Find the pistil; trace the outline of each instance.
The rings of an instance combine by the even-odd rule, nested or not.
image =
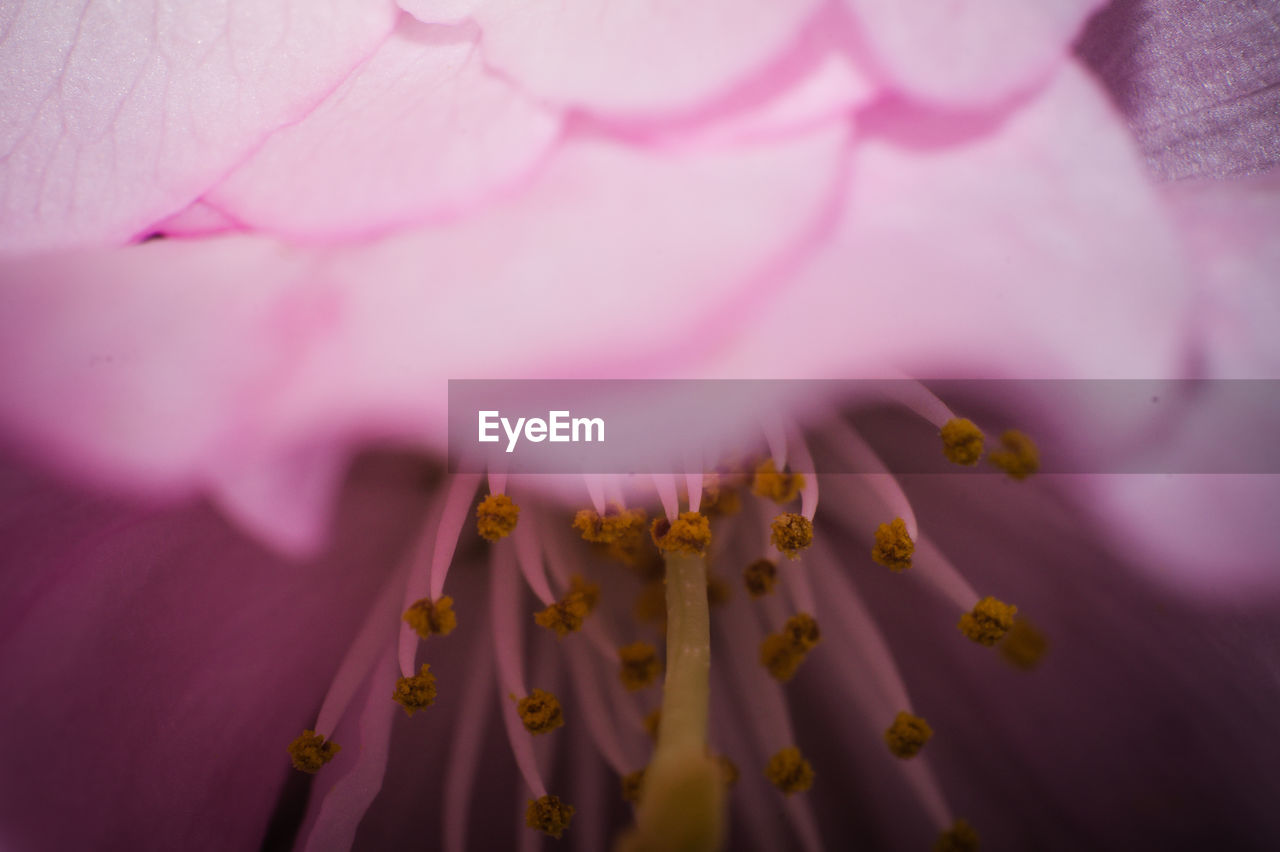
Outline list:
[[[624,850],[687,850],[691,852],[709,852],[720,847],[724,833],[724,801],[723,774],[720,765],[707,754],[710,660],[710,627],[705,563],[701,556],[669,550],[666,555],[667,613],[667,669],[657,745],[652,762],[645,772],[636,830],[624,840]]]

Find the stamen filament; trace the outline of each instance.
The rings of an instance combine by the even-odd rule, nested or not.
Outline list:
[[[872,493],[883,505],[886,517],[899,517],[903,519],[912,539],[919,539],[917,521],[910,503],[896,478],[862,436],[842,418],[834,417],[825,434],[826,442],[830,449],[838,455],[849,470],[868,472],[857,476],[857,483],[867,485]],[[829,491],[834,480],[843,490],[856,490],[847,486],[851,480],[843,476],[827,479]],[[846,505],[843,495],[837,501],[842,507]],[[857,491],[860,495],[864,489],[858,487]]]
[[[518,564],[526,582],[537,598],[547,607],[557,601],[548,583],[542,559],[542,551],[536,538],[536,526],[532,523],[518,526],[513,534]]]
[[[459,474],[452,477],[447,491],[436,534],[432,553],[429,597],[436,601],[442,596],[447,575],[456,547],[458,538],[468,517],[471,501],[479,486],[481,478],[479,474]]]
[[[467,848],[467,833],[470,807],[483,741],[483,734],[488,727],[491,704],[487,691],[493,681],[493,661],[488,636],[481,630],[472,663],[473,667],[464,687],[457,724],[451,733],[452,740],[445,777],[450,781],[444,785],[444,830],[445,852],[464,852]]]
[[[802,436],[797,431],[792,446],[795,462],[792,466],[793,471],[804,475],[804,484],[801,490],[801,514],[809,520],[813,521],[818,503],[819,487],[814,463],[811,453]]]
[[[679,513],[678,491],[674,477],[669,474],[653,474],[654,485],[668,521],[674,525]]]
[[[962,611],[971,610],[981,597],[937,546],[928,537],[920,537],[916,542],[919,553],[918,566],[921,570],[917,572],[936,591],[954,604]]]
[[[544,797],[547,793],[534,756],[532,739],[524,727],[510,699],[513,695],[517,698],[527,695],[523,680],[521,656],[525,624],[520,612],[519,583],[513,558],[508,548],[495,549],[491,575],[491,618],[499,676],[498,681],[500,702],[506,712],[501,713],[511,749],[526,784],[536,797]]]

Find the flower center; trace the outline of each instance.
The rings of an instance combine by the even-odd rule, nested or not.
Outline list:
[[[531,738],[584,728],[618,776],[624,800],[635,804],[635,825],[619,842],[622,850],[717,850],[726,842],[725,800],[739,777],[738,764],[712,749],[712,742],[741,757],[754,751],[755,776],[790,797],[813,788],[818,773],[796,744],[784,692],[800,671],[823,670],[834,694],[855,700],[878,724],[890,754],[925,768],[908,776],[939,832],[938,849],[977,849],[977,835],[965,820],[955,820],[922,754],[934,731],[915,713],[887,642],[853,588],[849,559],[836,559],[824,537],[829,529],[869,539],[871,561],[897,574],[909,571],[959,611],[958,630],[980,646],[995,646],[1017,668],[1032,669],[1046,652],[1047,639],[1010,604],[977,593],[920,528],[900,485],[848,422],[837,421],[821,436],[824,451],[871,472],[851,486],[853,477],[818,477],[808,445],[796,432],[780,443],[770,436],[772,456],[740,468],[653,479],[658,514],[627,506],[621,487],[587,484],[593,507],[559,519],[535,498],[522,509],[505,492],[505,476],[489,476],[489,493],[476,501],[480,476],[455,476],[438,499],[417,557],[391,578],[339,670],[316,723],[287,747],[294,768],[314,774],[336,757],[341,747],[327,739],[394,628],[397,600],[403,600],[398,648],[401,673],[391,697],[409,716],[428,711],[437,700],[437,676],[416,660],[459,626],[453,599],[442,590],[472,506],[476,534],[489,546],[489,622],[499,689],[507,697],[502,718],[513,755],[530,793],[525,824],[555,838],[570,830],[575,808],[547,790]],[[937,427],[943,455],[956,465],[976,466],[984,455],[984,434],[972,421],[956,417],[936,398],[907,403]],[[527,690],[523,665],[526,633],[554,633],[572,670],[574,690],[567,708],[544,680]],[[1038,449],[1027,436],[1009,429],[987,460],[1015,480],[1023,480],[1040,468]],[[750,709],[749,736],[729,718],[709,722],[713,683],[747,697],[723,703]],[[638,591],[629,619],[611,597],[626,575],[604,582],[592,559],[626,566]],[[747,599],[735,601],[732,586],[707,566],[739,565]],[[619,645],[615,634],[657,627],[665,644],[665,673],[659,644],[642,639]],[[822,642],[841,646],[841,666],[823,669],[817,649]],[[727,665],[712,674],[712,632],[722,637]],[[814,533],[819,483],[827,497],[822,529]],[[651,757],[642,768],[644,745],[632,737],[645,730],[655,740]],[[799,795],[795,830],[804,836],[807,806]],[[851,648],[864,663],[856,673],[842,661]],[[467,688],[468,714],[487,690]],[[743,510],[746,490],[755,496],[756,520]],[[613,681],[591,675],[602,664],[618,672]],[[541,602],[541,610],[521,603],[526,589]],[[652,706],[653,686],[662,678],[661,706]]]

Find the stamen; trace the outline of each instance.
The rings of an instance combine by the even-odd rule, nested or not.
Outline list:
[[[809,613],[799,613],[789,619],[781,631],[766,637],[760,646],[760,660],[774,678],[780,682],[785,682],[790,680],[811,649],[821,641],[821,632],[815,619]]]
[[[772,500],[779,504],[789,503],[797,497],[805,486],[806,478],[801,473],[779,472],[773,459],[766,459],[755,468],[751,492],[757,496]]]
[[[598,598],[599,587],[576,578],[570,590],[563,599],[536,613],[533,618],[537,624],[556,633],[558,638],[562,638],[568,634],[580,630],[586,617],[590,615]]]
[[[1009,631],[999,645],[1002,656],[1011,664],[1024,670],[1030,670],[1036,667],[1047,650],[1048,646],[1048,639],[1024,617],[1016,617]]]
[[[813,526],[810,520],[801,515],[793,513],[783,513],[774,520],[771,527],[771,543],[791,560],[797,558],[800,552],[809,547],[813,541]]]
[[[995,645],[1012,627],[1017,610],[1016,606],[1006,604],[992,597],[988,596],[979,601],[970,613],[965,613],[961,618],[958,625],[960,631],[977,643],[987,646]]]
[[[591,659],[586,649],[578,643],[571,643],[567,648],[575,691],[580,709],[590,735],[598,751],[615,771],[620,773],[627,767],[635,764],[628,757],[621,734],[606,706],[602,691],[606,681],[596,676]]]
[[[895,518],[891,523],[879,525],[874,534],[875,542],[871,552],[872,557],[875,562],[888,568],[896,574],[911,568],[915,546],[908,532],[905,522],[902,518]]]
[[[685,475],[688,504],[690,512],[700,512],[703,492],[703,475],[700,468],[690,466]]]
[[[289,744],[288,750],[293,768],[309,774],[315,774],[341,750],[341,746],[325,739],[314,731],[307,729]]]
[[[933,848],[934,852],[978,852],[980,847],[978,834],[965,819],[957,819],[951,828],[941,833]]]
[[[654,474],[652,478],[666,517],[669,522],[674,523],[679,513],[678,490],[674,478],[668,474]]]
[[[452,477],[436,532],[431,563],[431,585],[429,595],[432,600],[441,598],[449,569],[471,500],[480,483],[480,474],[460,474]]]
[[[797,433],[794,438],[795,462],[793,467],[801,472],[796,474],[801,480],[801,514],[812,522],[815,515],[819,494],[819,483],[812,457],[807,445],[801,435]]]
[[[493,634],[495,655],[499,674],[498,682],[500,695],[526,695],[523,682],[522,655],[525,622],[520,616],[521,589],[513,556],[509,548],[494,548],[490,575],[490,617]],[[547,791],[538,768],[530,738],[522,733],[518,714],[503,712],[501,716],[516,763],[527,785],[535,796],[545,796]]]
[[[921,536],[918,542],[919,554],[919,569],[913,573],[923,579],[937,591],[962,610],[969,606],[980,597],[966,579],[929,537]]]
[[[623,685],[630,691],[638,691],[652,685],[657,678],[661,670],[656,648],[648,642],[639,641],[622,647],[618,649],[621,666],[619,674]]]
[[[446,636],[457,627],[457,619],[453,609],[453,598],[444,596],[435,601],[428,598],[424,598],[415,602],[402,614],[402,620],[412,628],[423,640],[433,635]]]
[[[467,831],[472,793],[493,703],[487,691],[493,682],[493,651],[487,632],[481,631],[473,650],[472,667],[463,690],[457,724],[451,731],[452,742],[444,777],[450,780],[444,787],[444,807],[443,811],[445,852],[464,852],[467,848]]]
[[[425,709],[433,704],[437,695],[436,677],[431,673],[429,664],[422,664],[418,675],[411,677],[398,677],[392,697],[394,701],[402,706],[408,716],[412,717],[415,711]]]
[[[563,802],[556,795],[544,795],[537,799],[529,801],[526,813],[526,826],[559,840],[563,834],[569,827],[575,812],[574,807]]]
[[[787,795],[809,790],[812,786],[815,777],[811,765],[802,755],[799,749],[793,746],[785,748],[773,755],[766,766],[765,775],[777,788]]]
[[[982,456],[984,446],[984,435],[972,421],[965,418],[951,418],[941,428],[940,433],[945,457],[953,463],[965,466],[975,466]]]
[[[654,542],[661,551],[670,554],[682,554],[690,556],[703,556],[711,542],[711,531],[708,518],[699,512],[686,512],[679,515],[674,523],[667,521],[664,517],[655,519],[651,528],[651,534]]]
[[[634,539],[642,538],[645,525],[647,521],[647,513],[642,509],[624,509],[616,505],[611,505],[603,515],[591,509],[579,510],[575,515],[572,525],[587,542],[607,545],[624,544]]]
[[[479,504],[476,511],[477,531],[481,537],[490,542],[495,542],[510,535],[517,525],[520,508],[505,494],[489,494]]]
[[[535,533],[535,524],[528,523],[515,531],[514,538],[519,568],[526,582],[537,598],[547,607],[556,601],[548,583],[543,563],[541,549]]]
[[[776,750],[796,741],[783,690],[762,668],[752,663],[746,654],[728,654],[728,670],[735,685],[730,694],[751,695],[750,708],[737,707],[750,727],[756,758],[764,764]],[[748,605],[727,606],[723,616],[717,620],[725,646],[733,648],[753,645],[761,641],[762,634],[755,614]],[[823,847],[811,805],[806,797],[789,799],[785,805],[785,812],[792,828],[800,841],[800,847],[808,852],[819,852]],[[782,848],[780,843],[769,848]]]
[[[777,572],[775,563],[767,559],[761,558],[748,565],[744,572],[744,582],[749,594],[754,598],[759,598],[772,593],[776,584]]]
[[[1040,465],[1038,449],[1030,437],[1018,430],[1007,430],[1001,436],[1002,450],[991,452],[988,460],[1014,479],[1020,482],[1039,470]]]
[[[539,688],[534,688],[530,694],[517,702],[517,712],[526,730],[535,735],[546,734],[564,725],[564,720],[562,708],[556,696]]]
[[[849,471],[868,471],[852,477],[842,475],[826,477],[824,486],[830,492],[834,486],[839,492],[836,502],[843,507],[860,503],[868,491],[882,504],[886,514],[904,519],[911,537],[916,539],[918,529],[913,509],[896,478],[861,435],[842,417],[834,416],[824,434],[825,442],[829,450],[837,454]],[[857,487],[851,485],[856,481]]]
[[[932,729],[923,718],[904,712],[899,712],[893,723],[885,733],[885,739],[892,754],[900,758],[907,759],[916,756],[932,736]]]
[[[623,800],[634,804],[640,800],[645,770],[641,769],[627,774],[621,777],[621,787]]]

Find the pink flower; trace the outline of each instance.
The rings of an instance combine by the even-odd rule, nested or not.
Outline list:
[[[644,629],[626,618],[630,579],[571,538],[563,490],[512,479],[521,517],[508,541],[478,542],[467,521],[479,483],[462,475],[440,482],[421,460],[441,457],[449,377],[860,377],[886,374],[1044,378],[1274,377],[1275,180],[1154,187],[1124,118],[1159,175],[1258,173],[1274,162],[1274,119],[1195,94],[1168,108],[1155,96],[1204,67],[1108,60],[1169,10],[1126,26],[1124,6],[1096,19],[1081,51],[1109,78],[1125,116],[1070,48],[1098,1],[962,3],[930,12],[882,0],[658,6],[638,3],[386,2],[200,3],[10,10],[0,47],[7,99],[0,222],[0,421],[9,439],[6,597],[0,680],[7,687],[0,836],[15,847],[240,848],[263,838],[317,848],[506,844],[528,798],[559,790],[577,809],[569,837],[593,849],[630,817],[607,787],[648,759],[638,719],[659,697],[626,695],[607,662]],[[1272,478],[1024,484],[958,478],[924,486],[810,476],[798,508],[817,525],[817,544],[763,606],[739,589],[715,621],[710,742],[744,771],[729,804],[734,846],[922,846],[964,815],[998,845],[1179,843],[1228,810],[1212,797],[1232,783],[1232,810],[1261,837],[1277,835],[1268,798],[1234,756],[1280,752],[1242,686],[1267,674],[1235,652],[1271,629],[1264,610],[1231,622],[1155,591],[1125,569],[1152,568],[1191,588],[1268,589],[1279,542],[1266,514]],[[954,628],[981,591],[1010,596],[1054,641],[1043,671],[1015,679]],[[761,400],[787,416],[790,446],[772,436],[775,460],[861,450],[835,400]],[[702,710],[668,728],[638,818],[645,832],[677,825],[653,778],[700,771]],[[344,746],[319,773],[302,816],[281,755],[304,727]],[[526,618],[537,607],[575,607],[571,564],[605,587],[583,633],[556,640]],[[918,550],[919,596],[867,558],[877,526],[899,517]],[[751,512],[712,527],[726,581],[762,553],[769,520]],[[504,698],[491,719],[494,683],[504,697],[536,686],[560,697],[567,729],[532,737]],[[794,683],[770,679],[755,650],[799,611],[818,616],[821,643],[796,626],[777,666],[798,666]],[[447,593],[457,600],[457,633],[420,642],[399,615]],[[388,698],[425,661],[436,677],[437,704],[404,720]],[[1134,786],[1199,802],[1204,821],[1160,823],[1181,806],[1116,796]],[[699,709],[709,681],[672,664],[671,701]],[[1216,426],[1214,406],[1191,403],[1166,441]],[[675,520],[675,481],[625,499]],[[605,508],[620,483],[575,486],[567,506]],[[1187,742],[1229,712],[1246,723],[1211,744]],[[1275,54],[1266,38],[1217,37],[1252,58]],[[924,715],[936,737],[914,758],[925,727],[909,718],[884,738],[898,711]],[[1264,32],[1265,20],[1225,14],[1204,24]],[[703,647],[688,623],[667,635],[674,650]],[[936,428],[950,413],[923,395],[914,407]],[[1184,104],[1223,115],[1186,131]],[[998,405],[1010,421],[1036,414],[1027,399]],[[667,571],[698,580],[696,561],[669,556]],[[1089,430],[1067,410],[1054,412],[1064,434]],[[1125,661],[1150,642],[1177,653]],[[670,619],[707,601],[669,599]],[[690,807],[704,828],[722,811]],[[674,447],[706,436],[654,435]],[[511,751],[492,743],[501,717]],[[1141,436],[1164,420],[1129,424]]]

